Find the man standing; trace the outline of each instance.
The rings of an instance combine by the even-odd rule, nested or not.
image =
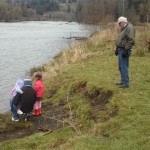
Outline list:
[[[115,53],[116,57],[118,54],[118,61],[119,69],[121,77],[121,81],[118,83],[116,83],[117,86],[118,84],[120,88],[125,88],[129,87],[129,77],[128,73],[129,63],[129,58],[131,54],[133,45],[135,44],[135,30],[132,24],[127,21],[127,18],[123,17],[119,17],[118,21],[119,27],[120,25],[121,30],[116,41],[116,49]]]

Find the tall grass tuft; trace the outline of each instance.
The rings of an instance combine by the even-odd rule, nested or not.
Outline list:
[[[149,122],[149,100],[150,96],[149,87],[150,77],[149,73],[150,59],[146,43],[145,42],[145,37],[149,39],[149,34],[145,31],[144,27],[136,27],[137,32],[136,37],[136,44],[133,50],[133,55],[130,59],[131,64],[130,67],[131,83],[129,88],[125,89],[121,89],[114,84],[120,79],[120,77],[117,65],[117,59],[114,54],[115,44],[115,40],[117,36],[118,29],[117,27],[103,30],[90,37],[89,39],[80,45],[72,46],[56,56],[52,62],[44,66],[45,73],[44,71],[45,90],[46,92],[44,101],[46,105],[46,102],[52,102],[53,106],[63,104],[63,109],[69,118],[65,118],[73,127],[46,133],[38,133],[29,137],[7,141],[0,143],[0,147],[4,149],[50,149],[54,150],[58,149],[63,150],[111,150],[149,150],[150,146],[149,133],[150,129]],[[43,116],[51,109],[47,104],[47,106]],[[2,131],[6,128],[2,121],[2,127]],[[73,129],[82,133],[78,134]],[[26,143],[23,148],[22,143]],[[28,127],[32,128],[32,126],[26,126]]]
[[[136,36],[135,43],[136,43],[134,48],[135,50],[135,55],[142,57],[146,55],[147,52],[149,52],[149,48],[150,32],[150,25],[148,24],[144,24],[144,26],[140,26],[136,27]]]
[[[87,40],[81,44],[79,45],[70,46],[69,48],[62,50],[64,51],[55,56],[54,60],[49,64],[45,67],[46,72],[44,74],[45,78],[50,77],[57,75],[57,72],[62,70],[64,67],[65,66],[69,64],[74,63],[81,60],[87,59],[91,57],[95,57],[98,55],[102,55],[110,52],[110,50],[112,54],[115,48],[114,44],[115,38],[117,35],[117,27],[113,28],[107,29],[105,29],[99,32],[97,32]],[[102,49],[103,47],[103,51]]]

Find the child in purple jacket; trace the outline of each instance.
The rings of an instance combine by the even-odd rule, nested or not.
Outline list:
[[[11,95],[10,104],[11,110],[13,114],[12,119],[12,121],[19,121],[19,117],[17,113],[18,112],[19,114],[23,113],[19,110],[21,109],[15,108],[16,109],[12,108],[15,107],[12,102],[14,98],[17,94],[18,93],[23,94],[23,91],[20,89],[23,87],[24,83],[21,79],[18,79],[10,94]]]

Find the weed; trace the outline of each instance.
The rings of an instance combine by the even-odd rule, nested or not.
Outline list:
[[[43,125],[43,129],[46,129],[47,133],[38,133],[28,137],[11,141],[0,143],[0,146],[6,149],[21,149],[24,142],[25,142],[24,149],[49,149],[58,150],[56,149],[67,150],[83,149],[96,150],[103,149],[108,150],[125,149],[140,150],[142,149],[149,150],[149,132],[150,128],[148,123],[149,121],[149,99],[150,95],[149,90],[149,77],[150,55],[147,51],[147,45],[145,45],[145,35],[143,27],[137,27],[136,44],[133,50],[133,54],[130,60],[130,74],[131,84],[128,89],[120,89],[115,84],[120,78],[117,62],[117,58],[113,55],[113,49],[115,49],[114,42],[117,32],[116,28],[104,30],[98,33],[80,45],[74,46],[69,49],[64,50],[59,57],[50,64],[48,64],[44,67],[46,71],[42,73],[46,84],[46,92],[43,106],[45,113],[45,119],[40,119],[41,123],[48,123]],[[49,123],[53,120],[54,127],[58,127],[59,130],[55,130],[51,132]],[[5,122],[0,125],[0,129],[3,131],[7,129]],[[0,116],[2,121],[4,118]],[[17,124],[14,128],[18,128]]]

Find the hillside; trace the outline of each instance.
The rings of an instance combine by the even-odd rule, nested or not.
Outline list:
[[[150,91],[150,77],[149,73],[150,69],[150,54],[145,38],[149,38],[149,24],[145,27],[136,27],[136,42],[130,62],[130,73],[131,83],[129,88],[125,89],[118,88],[115,84],[120,78],[118,69],[117,58],[114,54],[114,41],[117,34],[117,27],[106,29],[96,33],[80,45],[72,45],[69,49],[65,49],[62,53],[58,54],[53,61],[48,64],[38,68],[33,68],[32,71],[43,70],[44,80],[46,87],[45,97],[43,103],[43,115],[40,117],[34,117],[28,122],[21,121],[17,123],[10,120],[10,114],[4,115],[0,115],[0,119],[2,122],[0,125],[0,149],[4,150],[13,149],[19,150],[34,149],[43,150],[47,149],[56,150],[124,150],[150,150],[150,125],[149,127],[150,120],[149,116],[150,104]]]

